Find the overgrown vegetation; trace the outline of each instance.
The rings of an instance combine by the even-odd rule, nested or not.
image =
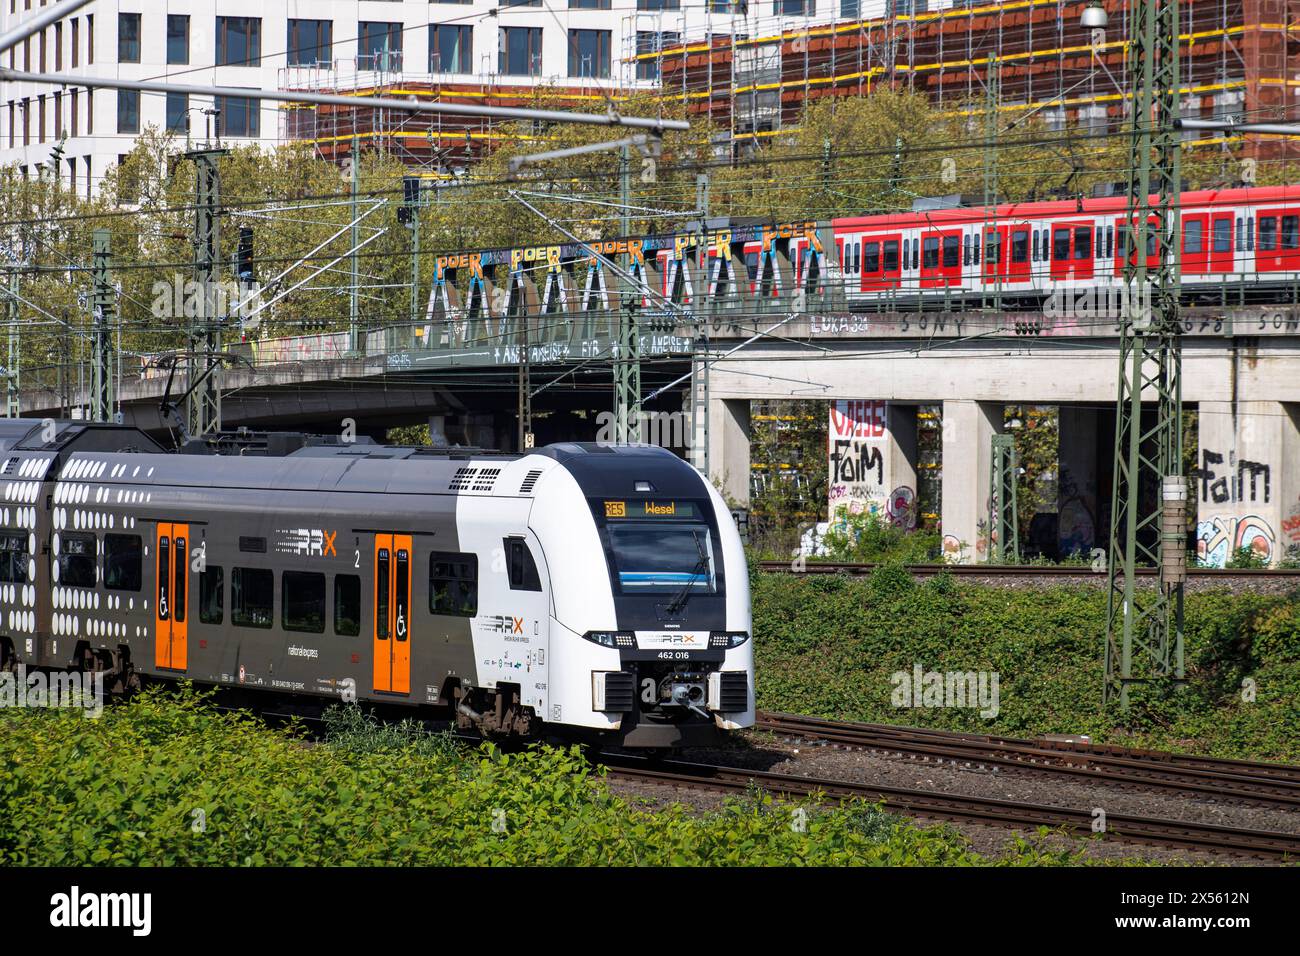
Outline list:
[[[1082,733],[1103,740],[1216,755],[1300,762],[1300,605],[1295,596],[1198,592],[1187,594],[1185,637],[1188,684],[1178,693],[1158,686],[1135,690],[1126,730],[1117,711],[1105,711],[1100,703],[1106,590],[1092,587],[1015,589],[963,584],[945,574],[919,583],[898,566],[883,566],[867,577],[754,574],[753,589],[758,700],[761,707],[843,719],[915,725],[1019,736],[1047,733]],[[997,673],[1000,700],[996,718],[981,718],[978,708],[901,708],[893,706],[891,675],[921,671]]]
[[[908,531],[874,513],[847,514],[842,524],[831,525],[823,539],[829,560],[873,563],[889,561],[905,564],[933,563],[941,559],[942,539],[938,532],[923,529]]]
[[[537,748],[524,753],[463,749],[444,736],[426,734],[413,724],[380,726],[352,706],[330,716],[327,740],[315,746],[298,731],[271,729],[247,714],[217,711],[199,694],[150,691],[92,721],[70,711],[0,710],[0,865],[750,865],[905,865],[1050,864],[1075,862],[1075,850],[1017,841],[996,861],[979,856],[949,828],[918,828],[866,804],[836,806],[778,801],[761,794],[730,800],[713,812],[693,812],[679,804],[647,810],[614,795],[576,749]]]

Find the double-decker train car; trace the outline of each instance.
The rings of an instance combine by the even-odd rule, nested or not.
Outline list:
[[[111,687],[128,688],[142,675],[300,695],[443,709],[489,733],[529,736],[545,732],[635,747],[666,748],[713,741],[754,721],[752,644],[747,571],[739,535],[719,494],[688,463],[655,447],[560,444],[517,455],[344,443],[292,434],[271,435],[259,443],[195,443],[167,454],[137,430],[112,426],[9,420],[0,429],[0,665],[103,670]]]

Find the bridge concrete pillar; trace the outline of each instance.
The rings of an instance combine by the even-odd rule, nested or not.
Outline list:
[[[1196,543],[1198,560],[1208,565],[1223,567],[1239,548],[1249,548],[1258,557],[1276,565],[1293,548],[1292,555],[1300,553],[1300,404],[1260,401],[1204,402],[1199,403],[1198,443],[1192,491],[1197,513]]]
[[[941,524],[944,558],[951,563],[969,563],[986,561],[988,556],[988,513],[990,497],[991,437],[1003,430],[1004,404],[962,400],[944,400],[942,415],[942,491]]]
[[[446,447],[450,444],[446,432],[447,416],[442,414],[428,416],[428,424],[430,443],[431,447]]]
[[[748,399],[714,399],[709,400],[708,446],[709,478],[729,504],[748,510],[750,503],[750,403]]]
[[[1058,437],[1058,545],[1061,556],[1076,554],[1089,554],[1094,547],[1102,547],[1108,532],[1101,524],[1099,477],[1100,473],[1099,410],[1060,405]],[[1107,448],[1105,454],[1113,454],[1113,449]]]
[[[507,447],[498,443],[495,415],[490,412],[483,412],[475,413],[467,412],[462,414],[464,437],[464,443],[473,447],[486,448],[498,448]]]
[[[919,520],[917,454],[918,450],[917,421],[917,405],[888,404],[888,447],[886,476],[889,495],[886,504],[886,516],[893,522],[909,530],[916,527]]]

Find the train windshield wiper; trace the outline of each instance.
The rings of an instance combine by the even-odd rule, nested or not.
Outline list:
[[[697,577],[709,569],[709,555],[700,540],[698,531],[692,529],[691,534],[697,549],[698,559],[682,588],[666,608],[669,614],[675,613],[683,607],[688,599]]]

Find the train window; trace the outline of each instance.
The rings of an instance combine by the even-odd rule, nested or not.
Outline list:
[[[960,261],[960,238],[956,235],[947,235],[942,238],[943,260],[943,264],[944,268],[953,268],[958,266]]]
[[[1258,247],[1260,251],[1275,251],[1277,244],[1277,221],[1275,217],[1259,217],[1259,234]]]
[[[1040,257],[1039,244],[1039,232],[1035,229],[1032,233],[1032,261],[1038,261]]]
[[[1232,252],[1232,223],[1230,219],[1221,218],[1214,221],[1213,230],[1213,252]]]
[[[923,245],[922,268],[930,269],[938,267],[939,261],[939,241],[938,237],[926,237],[923,241]]]
[[[477,554],[467,553],[433,552],[430,556],[429,589],[429,609],[432,614],[472,617],[477,613],[477,575],[478,569]]]
[[[918,259],[920,252],[920,245],[919,241],[914,241],[912,245],[912,249],[911,268],[914,270],[918,268]]]
[[[1246,228],[1246,251],[1254,251],[1255,235],[1255,222],[1254,217],[1248,217]]]
[[[187,543],[185,537],[175,537],[175,549],[174,568],[175,574],[174,619],[178,624],[186,621],[186,602],[187,594],[186,577],[188,566],[188,558]]]
[[[1281,221],[1281,249],[1286,250],[1292,250],[1300,248],[1300,216],[1282,216]]]
[[[904,269],[908,268],[910,264],[910,240],[905,238],[902,242],[902,264]]]
[[[609,523],[607,529],[615,579],[622,594],[677,594],[688,588],[694,592],[713,593],[716,589],[710,529],[702,523],[649,524],[641,522]]]
[[[28,583],[28,564],[30,557],[27,549],[28,541],[26,534],[2,534],[0,538],[0,582],[15,583]]]
[[[92,535],[64,535],[61,540],[58,558],[59,574],[58,583],[65,586],[76,587],[94,587],[96,582],[97,539]]]
[[[1029,235],[1027,230],[1017,230],[1012,233],[1011,248],[1011,261],[1014,263],[1024,263],[1028,261],[1029,247]]]
[[[390,589],[391,553],[388,548],[380,548],[377,555],[376,578],[376,602],[375,606],[376,622],[376,636],[380,639],[387,639],[389,635],[389,609]]]
[[[1202,253],[1202,244],[1203,223],[1198,220],[1189,220],[1184,223],[1183,248],[1184,253]]]
[[[231,588],[232,624],[243,627],[258,628],[271,628],[273,623],[274,577],[272,570],[235,567],[232,571]]]
[[[860,272],[861,258],[861,242],[855,242],[853,248],[853,264],[852,271],[856,273]]]
[[[878,242],[870,242],[865,244],[864,250],[863,273],[877,273],[880,269],[880,247]],[[895,261],[897,256],[895,251]]]
[[[136,535],[105,534],[104,539],[104,584],[107,589],[114,590],[140,591],[142,584],[142,564],[143,548],[141,536]]]
[[[996,233],[991,233],[985,236],[985,244],[984,259],[987,264],[997,264],[1000,260],[1000,241],[1001,237]]]
[[[206,565],[199,576],[200,607],[199,612],[201,622],[207,624],[222,624],[224,620],[224,572],[222,566]]]
[[[977,238],[973,244],[973,258],[975,266],[980,264],[980,245]]]
[[[510,588],[514,590],[541,591],[542,589],[537,566],[525,539],[512,537],[504,539],[505,551],[507,560]]]
[[[396,553],[395,572],[395,635],[398,642],[408,641],[409,633],[409,610],[408,606],[410,587],[410,556],[407,549],[399,548]]]
[[[898,271],[900,262],[899,255],[899,242],[896,240],[890,240],[883,243],[883,269],[888,272],[894,272]]]
[[[1244,223],[1242,217],[1236,217],[1236,251],[1244,251]]]
[[[319,572],[287,571],[282,573],[281,590],[282,625],[285,630],[315,633],[324,633],[326,602],[326,588],[325,575]]]
[[[360,632],[361,606],[361,590],[360,577],[355,575],[336,575],[334,579],[334,634],[342,636],[358,636]]]
[[[158,540],[156,594],[158,618],[162,620],[169,620],[171,605],[170,597],[171,589],[171,544],[169,536],[160,536]]]
[[[1158,227],[1153,223],[1148,226],[1146,237],[1146,255],[1149,257],[1154,256],[1156,252],[1157,236],[1157,231]]]
[[[1106,249],[1105,256],[1108,258],[1113,258],[1115,253],[1114,250],[1114,226],[1112,225],[1106,227]]]
[[[963,265],[971,265],[971,237],[968,235],[963,238],[963,246],[962,259]]]
[[[1069,259],[1070,251],[1070,230],[1067,228],[1057,228],[1053,230],[1052,239],[1052,259],[1059,261]]]
[[[1102,228],[1098,225],[1094,231],[1094,251],[1097,256],[1102,256],[1104,253],[1104,241]]]
[[[759,257],[757,253],[745,253],[744,260],[750,278],[756,278],[759,264]]]

